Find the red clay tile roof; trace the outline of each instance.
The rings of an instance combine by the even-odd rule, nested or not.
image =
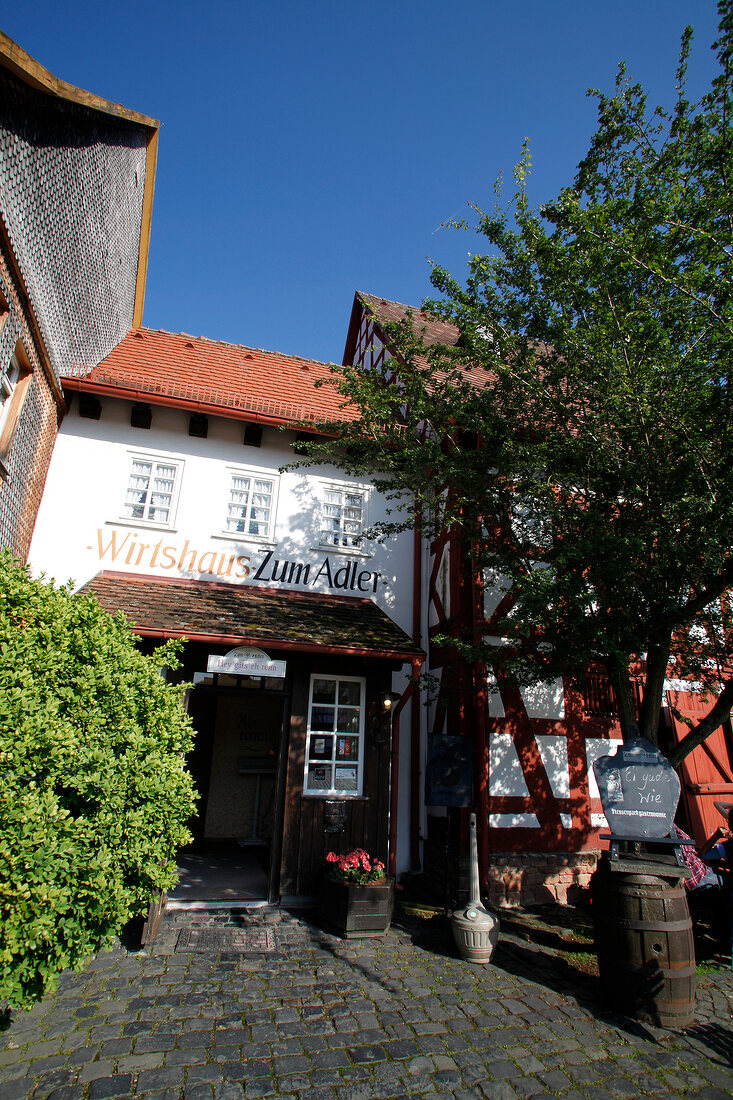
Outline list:
[[[429,346],[439,344],[456,345],[461,334],[456,326],[438,319],[421,308],[383,299],[373,295],[357,291],[357,296],[376,318],[384,322],[397,322],[403,319],[409,310],[413,315],[413,324],[416,331],[422,334],[424,342]]]
[[[100,364],[91,368],[80,367],[62,380],[65,388],[90,390],[158,404],[172,404],[247,419],[277,422],[312,421],[355,418],[356,410],[341,409],[343,399],[330,384],[316,389],[315,381],[332,377],[328,365],[320,362],[199,337],[141,328],[130,331]]]
[[[162,637],[187,637],[193,640],[263,645],[275,650],[304,650],[368,656],[404,661],[423,653],[402,630],[370,599],[247,587],[185,579],[160,579],[104,570],[81,588],[81,593],[93,593],[104,608],[112,613],[122,610],[140,634]]]
[[[460,339],[460,331],[455,325],[442,321],[420,307],[392,301],[357,291],[355,297],[356,304],[361,303],[363,308],[373,315],[378,329],[381,323],[393,323],[404,319],[408,312],[412,312],[413,328],[427,346],[439,344],[456,346]],[[495,377],[490,370],[475,362],[465,376],[475,388],[481,389],[490,384]],[[352,318],[345,356],[345,363],[354,349],[358,319],[352,311]],[[433,368],[435,378],[445,377],[446,372]],[[424,358],[419,358],[418,363],[424,367],[428,366],[428,361]]]

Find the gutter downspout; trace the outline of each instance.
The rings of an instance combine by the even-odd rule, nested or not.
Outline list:
[[[388,874],[396,876],[397,823],[398,819],[399,779],[399,719],[400,713],[408,701],[414,696],[418,696],[418,682],[424,657],[411,657],[412,675],[410,682],[395,706],[391,718],[390,796],[390,810],[388,852]]]
[[[475,800],[478,820],[477,839],[481,884],[488,894],[489,882],[489,799],[488,776],[488,748],[489,744],[488,721],[488,695],[485,670],[483,664],[477,663],[475,670],[476,742],[474,757],[476,789]]]
[[[420,743],[420,708],[416,700],[411,709],[410,719],[411,723],[410,794],[410,869],[415,872],[421,870],[420,847],[420,817],[421,799],[420,766],[421,762]],[[416,647],[420,648],[422,617],[422,514],[420,508],[416,501],[413,549],[413,610],[412,639]]]
[[[489,860],[489,807],[488,762],[489,733],[488,728],[488,693],[486,679],[486,669],[484,661],[474,661],[473,666],[473,677],[475,728],[474,767],[474,802],[476,807],[477,825],[477,841],[480,875],[484,889],[488,892]],[[480,644],[482,632],[479,625],[483,620],[483,578],[480,571],[473,577],[473,604],[474,644]]]

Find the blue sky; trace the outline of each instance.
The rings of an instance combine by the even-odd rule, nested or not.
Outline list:
[[[693,98],[705,91],[715,70],[716,7],[712,0],[418,0],[210,0],[206,3],[124,0],[38,0],[9,6],[0,17],[0,28],[58,77],[161,121],[144,324],[340,363],[355,289],[417,304],[430,292],[428,256],[460,275],[478,239],[439,227],[443,221],[467,212],[467,203],[492,204],[494,180],[501,171],[509,182],[525,136],[530,138],[533,161],[530,196],[539,203],[570,182],[595,126],[595,103],[585,95],[589,86],[610,91],[621,59],[655,102],[672,102],[680,35],[689,22],[696,30],[688,90]]]

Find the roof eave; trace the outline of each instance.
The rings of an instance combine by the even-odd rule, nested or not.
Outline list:
[[[140,237],[132,325],[133,329],[139,329],[142,325],[151,232],[153,202],[158,146],[158,128],[156,123],[156,128],[149,130],[146,154],[146,168],[141,220]]]
[[[342,360],[342,365],[349,366],[353,365],[353,357],[362,314],[365,308],[364,304],[359,292],[356,291],[354,297],[344,352]]]
[[[212,633],[161,628],[141,627],[132,622],[133,632],[142,637],[169,639],[184,639],[188,641],[212,644],[252,645],[283,652],[308,652],[339,656],[362,657],[372,659],[388,660],[406,663],[415,658],[426,656],[421,650],[400,651],[387,649],[368,649],[313,642],[276,640],[258,635]]]
[[[160,122],[63,81],[47,70],[8,36],[0,30],[0,64],[12,72],[30,86],[59,98],[94,109],[139,125],[157,130]]]
[[[239,421],[279,427],[290,426],[296,429],[300,424],[298,418],[270,415],[253,410],[174,396],[149,391],[140,387],[116,386],[85,378],[75,378],[64,376],[62,380],[63,389],[67,390],[90,393],[100,396],[145,403],[158,406],[176,408]],[[316,421],[309,430],[316,434],[327,434],[320,432]]]

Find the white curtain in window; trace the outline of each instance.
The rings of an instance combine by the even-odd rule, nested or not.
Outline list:
[[[124,513],[128,518],[139,519],[146,519],[152,522],[169,523],[177,470],[177,467],[171,464],[135,459],[133,461],[126,494]]]
[[[259,537],[267,537],[270,530],[271,511],[274,482],[268,479],[252,478],[234,473],[231,482],[226,527],[229,532],[244,532]]]

